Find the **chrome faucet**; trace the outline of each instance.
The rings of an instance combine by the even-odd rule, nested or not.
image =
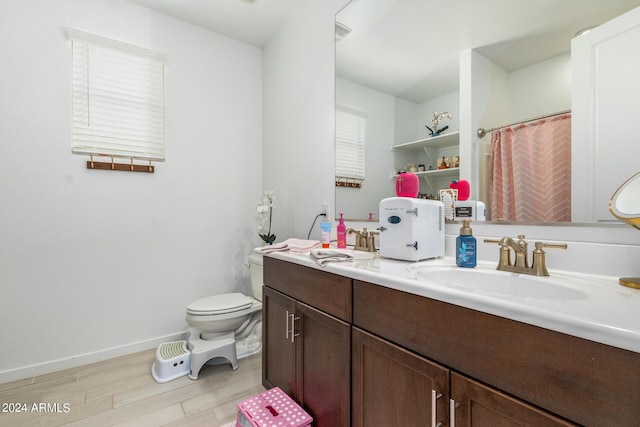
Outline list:
[[[355,234],[355,249],[358,250],[372,252],[376,252],[375,241],[375,235],[380,233],[377,231],[368,231],[367,228],[363,228],[362,231],[356,230],[352,228],[346,229],[347,235]]]
[[[546,266],[546,254],[543,250],[544,247],[551,248],[567,249],[567,244],[554,244],[539,242],[535,242],[535,249],[532,254],[532,262],[530,267],[528,261],[528,244],[525,240],[525,235],[518,235],[518,242],[509,237],[505,237],[499,240],[485,239],[484,243],[497,243],[500,247],[500,258],[497,270],[533,275],[540,276],[550,276]],[[515,255],[515,262],[511,263],[511,250]]]

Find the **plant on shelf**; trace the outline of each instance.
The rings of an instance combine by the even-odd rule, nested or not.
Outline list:
[[[274,234],[271,234],[272,217],[272,213],[275,203],[274,191],[264,191],[264,195],[262,199],[258,201],[256,211],[254,215],[258,223],[257,230],[259,235],[264,242],[270,245],[275,241],[276,237]]]
[[[448,119],[452,119],[451,113],[445,112],[439,113],[437,112],[432,112],[432,127],[425,125],[425,126],[430,132],[430,136],[435,137],[433,136],[438,136],[442,133],[450,127],[446,126],[440,129],[438,129],[439,124],[446,118]]]

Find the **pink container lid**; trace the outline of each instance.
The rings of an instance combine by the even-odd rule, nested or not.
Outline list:
[[[273,388],[241,402],[236,405],[238,409],[244,416],[245,420],[250,422],[252,426],[259,427],[301,427],[308,426],[312,423],[313,418],[285,393],[278,387]],[[237,422],[236,426],[244,427],[244,425]]]

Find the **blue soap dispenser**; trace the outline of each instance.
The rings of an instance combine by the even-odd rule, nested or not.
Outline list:
[[[460,230],[460,234],[456,239],[456,264],[460,267],[472,268],[476,267],[476,239],[472,234],[472,230],[470,226],[470,220],[467,219],[463,220],[463,225]]]

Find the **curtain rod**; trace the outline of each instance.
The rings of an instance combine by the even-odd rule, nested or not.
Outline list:
[[[514,123],[493,128],[486,130],[483,128],[477,128],[477,137],[482,138],[487,134],[492,132],[503,128],[525,123],[532,121],[569,113],[572,111],[569,110],[562,111],[533,118]]]

